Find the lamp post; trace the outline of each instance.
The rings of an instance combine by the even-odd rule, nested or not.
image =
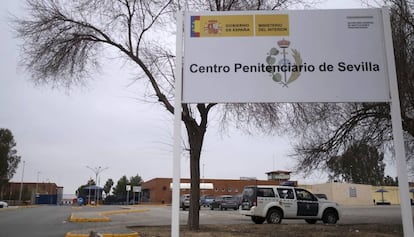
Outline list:
[[[37,198],[39,197],[38,192],[38,186],[39,180],[39,176],[41,172],[39,170],[37,173],[36,187],[35,192],[35,204],[37,204]]]
[[[23,185],[24,171],[25,165],[25,161],[23,161],[23,164],[22,175],[20,189],[19,197],[19,201],[22,201],[22,197]]]
[[[102,168],[101,166],[93,168],[88,166],[85,166],[94,172],[95,174],[95,182],[97,187],[98,183],[98,175],[103,171],[109,168],[109,167]],[[96,187],[95,190],[95,205],[97,205],[98,200],[98,196],[96,192]],[[90,192],[89,194],[89,202],[90,200]],[[89,188],[89,193],[90,191],[90,186]]]
[[[90,185],[90,181],[92,178],[91,176],[88,181],[88,205],[90,205],[90,198],[91,192]]]

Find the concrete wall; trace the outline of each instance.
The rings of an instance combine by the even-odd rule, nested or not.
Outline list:
[[[376,203],[384,201],[384,202],[388,202],[393,205],[400,205],[400,195],[398,186],[375,186],[359,184],[341,183],[323,183],[325,184],[305,185],[301,185],[301,187],[305,188],[314,193],[323,193],[327,195],[328,199],[335,201],[343,205],[374,205],[374,199]],[[351,187],[356,191],[356,197],[351,197]],[[410,199],[414,199],[414,193],[410,193],[409,196]],[[377,191],[381,189],[387,190],[385,191],[382,196],[381,192]]]
[[[382,198],[384,198],[384,202],[389,202],[392,204],[400,204],[400,195],[398,186],[372,186],[372,190],[373,198],[374,200],[375,198],[376,202],[382,202]],[[376,192],[380,189],[383,189],[387,191],[388,192],[384,192],[382,197],[382,195],[381,192]],[[410,194],[410,198],[412,198],[412,194]]]
[[[322,184],[318,184],[312,185],[307,187],[307,189],[314,193],[322,193],[326,194],[329,200],[335,201],[342,205],[373,205],[372,189],[371,185],[366,185],[346,183],[326,183]]]

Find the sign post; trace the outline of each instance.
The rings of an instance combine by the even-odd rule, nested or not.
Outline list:
[[[134,186],[132,187],[133,195],[134,204],[133,202],[134,205],[136,201],[135,194],[136,193],[138,193],[138,203],[140,203],[140,199],[142,188],[141,186]]]
[[[398,182],[400,193],[400,203],[404,237],[414,236],[411,202],[409,198],[409,190],[408,183],[407,166],[405,156],[405,151],[402,125],[398,87],[393,49],[391,26],[390,21],[389,10],[383,7],[384,36],[386,47],[386,52],[388,65],[388,69],[391,98],[391,116],[392,120],[393,136],[397,166]]]
[[[179,213],[180,191],[180,169],[181,147],[180,141],[181,141],[182,98],[182,82],[183,48],[183,12],[178,12],[177,17],[176,49],[176,60],[175,83],[175,88],[174,111],[174,136],[173,159],[173,181],[172,198],[171,231],[171,237],[179,237]]]
[[[129,193],[131,190],[131,185],[126,185],[126,189],[127,193],[126,198],[126,205],[129,205]]]

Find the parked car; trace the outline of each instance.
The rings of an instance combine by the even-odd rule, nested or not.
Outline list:
[[[181,210],[185,210],[190,207],[190,194],[185,194],[180,197],[180,207],[183,209]],[[199,210],[201,206],[200,204],[200,200],[199,202]]]
[[[8,207],[8,203],[4,201],[0,201],[0,208],[4,208]]]
[[[213,202],[214,198],[212,195],[205,195],[201,196],[200,200],[200,204],[204,207],[209,207],[212,202]]]
[[[323,199],[328,200],[327,195],[322,193],[316,193],[318,194],[313,194],[319,199]]]
[[[182,209],[183,210],[187,210],[185,209],[190,207],[190,194],[185,194],[181,196],[180,199],[180,206]]]
[[[323,199],[319,199],[313,194],[305,189],[285,186],[248,186],[244,188],[243,195],[243,202],[240,209],[240,214],[250,216],[253,222],[257,224],[262,224],[265,220],[269,223],[273,224],[277,224],[281,223],[282,219],[303,219],[310,224],[315,224],[318,220],[322,220],[325,224],[335,224],[341,217],[341,208],[337,203]]]
[[[238,208],[241,206],[243,198],[243,194],[237,194],[239,195],[235,195],[234,197],[238,205]]]
[[[216,208],[220,209],[221,210],[233,209],[236,210],[238,209],[238,205],[237,201],[233,196],[229,195],[220,195],[215,198],[210,205],[210,209],[213,210]]]

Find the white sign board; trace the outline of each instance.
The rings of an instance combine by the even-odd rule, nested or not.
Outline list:
[[[353,9],[351,10],[317,10],[237,12],[190,12],[185,14],[184,29],[183,103],[234,102],[377,102],[390,101],[390,96],[381,9]]]
[[[133,192],[141,192],[142,191],[142,187],[140,186],[133,186]]]

